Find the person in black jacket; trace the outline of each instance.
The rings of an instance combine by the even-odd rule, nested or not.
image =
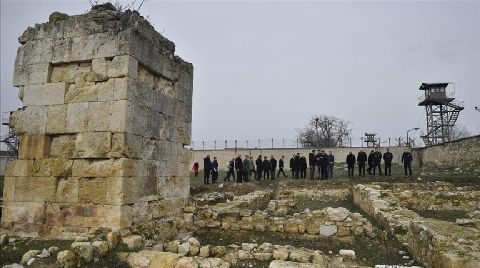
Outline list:
[[[301,156],[300,159],[300,177],[303,179],[305,179],[307,175],[307,161],[305,157],[303,156]]]
[[[285,179],[287,177],[285,173],[284,172],[284,157],[283,155],[279,161],[279,169],[277,175],[278,179],[280,174],[281,173],[282,173]]]
[[[295,179],[299,179],[300,167],[300,155],[298,152],[295,156],[294,161],[294,167],[295,175]]]
[[[402,156],[401,160],[404,166],[405,174],[406,176],[407,174],[407,168],[409,171],[409,175],[412,176],[412,171],[411,164],[413,160],[411,153],[406,150],[405,150]]]
[[[365,152],[362,150],[360,150],[359,154],[358,152],[357,160],[359,171],[359,176],[365,176],[365,165],[367,160],[367,156]]]
[[[354,175],[354,167],[356,160],[355,155],[350,151],[348,155],[347,156],[346,160],[348,172],[348,177],[353,177]]]
[[[218,179],[218,174],[219,174],[217,158],[215,156],[214,159],[212,163],[212,183],[216,183]]]
[[[393,158],[393,156],[391,152],[389,152],[389,148],[387,148],[387,152],[383,154],[384,165],[385,173],[386,176],[391,176],[391,165]]]
[[[368,164],[367,173],[368,171],[369,175],[372,175],[371,170],[372,172],[373,165],[374,153],[373,149],[368,156]]]
[[[245,159],[243,161],[242,176],[243,174],[243,181],[248,182],[249,180],[250,163],[249,156],[247,155],[245,155]]]
[[[270,169],[270,162],[265,155],[262,165],[263,169],[263,179],[266,180],[264,179],[269,179],[270,177],[270,173],[269,175]]]
[[[235,160],[235,168],[237,175],[237,183],[241,183],[242,181],[243,176],[242,174],[243,166],[243,162],[241,156],[242,155],[238,155],[238,156]]]
[[[331,178],[333,177],[334,163],[335,159],[334,156],[330,150],[329,152],[329,156],[328,154],[329,162],[328,169],[330,179]]]
[[[274,180],[275,180],[275,174],[277,166],[277,161],[274,157],[273,154],[270,159],[270,171],[271,179]]]
[[[295,159],[295,155],[293,155],[289,162],[289,169],[290,167],[291,175],[292,179],[295,179],[295,167],[294,169],[295,164],[294,161],[295,163],[294,157]]]
[[[312,150],[311,154],[310,152],[309,155],[309,160],[308,162],[310,170],[310,179],[313,180],[315,172],[315,161],[316,163],[315,154],[315,150]]]
[[[322,150],[321,155],[320,161],[321,175],[321,179],[323,180],[327,180],[328,178],[328,170],[329,158],[327,154]]]
[[[210,173],[212,169],[212,163],[210,157],[210,155],[207,155],[204,159],[204,184],[209,184],[210,174]]]
[[[375,150],[373,157],[373,174],[375,177],[375,173],[378,166],[379,175],[382,176],[381,168],[381,164],[382,156],[381,152],[380,152],[377,150],[379,149]]]
[[[263,170],[262,155],[259,155],[257,159],[256,159],[257,175],[256,173],[257,177],[257,180],[260,180],[262,178]]]

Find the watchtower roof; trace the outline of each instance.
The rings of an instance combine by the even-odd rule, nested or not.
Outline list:
[[[428,90],[432,88],[437,88],[441,87],[445,88],[447,87],[449,83],[422,83],[420,87],[419,86],[419,90]]]

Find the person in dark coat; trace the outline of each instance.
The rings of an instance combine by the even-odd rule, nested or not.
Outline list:
[[[357,160],[359,171],[359,176],[365,176],[365,166],[367,161],[367,157],[366,153],[362,150],[360,150],[359,154],[358,152]]]
[[[265,156],[262,164],[263,170],[263,177],[264,181],[265,179],[269,179],[270,177],[270,161],[268,160],[266,156]]]
[[[378,149],[374,152],[373,159],[373,175],[375,176],[376,169],[378,168],[378,171],[380,176],[382,175],[381,168],[381,164],[382,156],[381,152],[378,151]]]
[[[249,181],[250,163],[249,156],[247,155],[245,155],[245,159],[243,160],[242,173],[243,177],[243,181],[247,182]]]
[[[321,179],[324,180],[328,179],[328,170],[329,158],[327,154],[322,150],[320,162],[321,174]]]
[[[334,156],[331,151],[329,151],[328,160],[329,158],[329,163],[328,167],[329,177],[332,178],[333,176],[334,164],[335,160]]]
[[[260,180],[263,174],[263,166],[262,157],[260,154],[256,160],[257,174],[256,173],[257,177],[257,180]]]
[[[294,167],[295,175],[295,179],[299,179],[300,169],[300,155],[298,152],[295,156],[294,161]]]
[[[234,181],[235,181],[235,177],[234,166],[235,159],[230,160],[227,166],[227,174],[225,178],[224,177],[224,181],[230,181],[230,176],[232,176]]]
[[[284,172],[284,157],[283,155],[279,161],[279,169],[277,175],[278,179],[280,174],[281,173],[282,173],[285,179],[287,177],[285,173]]]
[[[310,179],[313,180],[315,172],[315,161],[316,163],[315,154],[315,150],[312,150],[311,154],[310,152],[309,154],[309,158],[308,163],[310,170]]]
[[[289,166],[291,173],[291,174],[292,179],[295,179],[295,165],[294,161],[295,163],[294,157],[295,159],[295,155],[294,154],[290,160],[289,165]]]
[[[300,159],[300,177],[303,179],[305,179],[307,175],[307,170],[308,166],[307,165],[307,161],[305,157],[303,156],[301,156]]]
[[[404,166],[405,174],[406,176],[407,174],[407,168],[409,171],[409,175],[412,176],[412,171],[411,164],[413,160],[411,153],[406,150],[405,150],[402,156],[401,160]]]
[[[369,175],[372,175],[371,170],[372,172],[373,165],[374,153],[373,149],[368,156],[368,166],[367,171]]]
[[[235,168],[237,175],[237,183],[241,183],[243,178],[242,172],[243,168],[243,162],[241,156],[242,155],[238,155],[238,156],[235,160]]]
[[[393,155],[390,151],[389,153],[389,148],[387,148],[387,152],[383,154],[384,165],[385,173],[386,176],[391,176],[391,166],[393,158]]]
[[[275,175],[277,174],[275,174],[277,166],[277,161],[274,157],[273,154],[270,159],[270,171],[271,179],[274,180],[275,180]]]
[[[212,169],[212,163],[210,157],[210,155],[207,155],[204,159],[204,184],[209,184],[210,174],[210,173]]]
[[[218,179],[218,174],[219,174],[217,158],[215,156],[214,159],[212,163],[212,183],[216,183]]]
[[[347,167],[348,171],[348,177],[353,177],[354,175],[354,168],[356,160],[355,155],[350,151],[346,158]]]

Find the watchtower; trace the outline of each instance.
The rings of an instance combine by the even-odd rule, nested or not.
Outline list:
[[[365,141],[367,145],[367,147],[376,147],[376,143],[379,142],[375,139],[376,133],[365,133]]]
[[[427,132],[425,135],[421,136],[424,142],[427,146],[450,141],[450,130],[454,125],[458,118],[460,111],[464,110],[463,102],[456,101],[454,96],[455,92],[454,88],[448,86],[452,83],[422,83],[419,89],[424,91],[424,95],[420,96],[418,100],[419,101],[418,106],[425,106],[427,125]]]

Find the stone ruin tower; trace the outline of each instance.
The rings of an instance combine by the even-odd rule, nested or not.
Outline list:
[[[47,236],[59,234],[85,232],[92,228],[105,227],[119,229],[152,219],[177,215],[185,205],[189,194],[188,164],[190,156],[184,146],[191,142],[191,130],[193,66],[174,54],[175,44],[160,35],[137,11],[118,12],[110,3],[93,7],[88,13],[74,16],[58,13],[51,14],[48,22],[29,27],[19,38],[20,45],[16,57],[13,84],[19,88],[19,96],[24,106],[12,114],[10,122],[20,139],[19,158],[8,166],[4,186],[4,203],[1,223],[4,228]]]

